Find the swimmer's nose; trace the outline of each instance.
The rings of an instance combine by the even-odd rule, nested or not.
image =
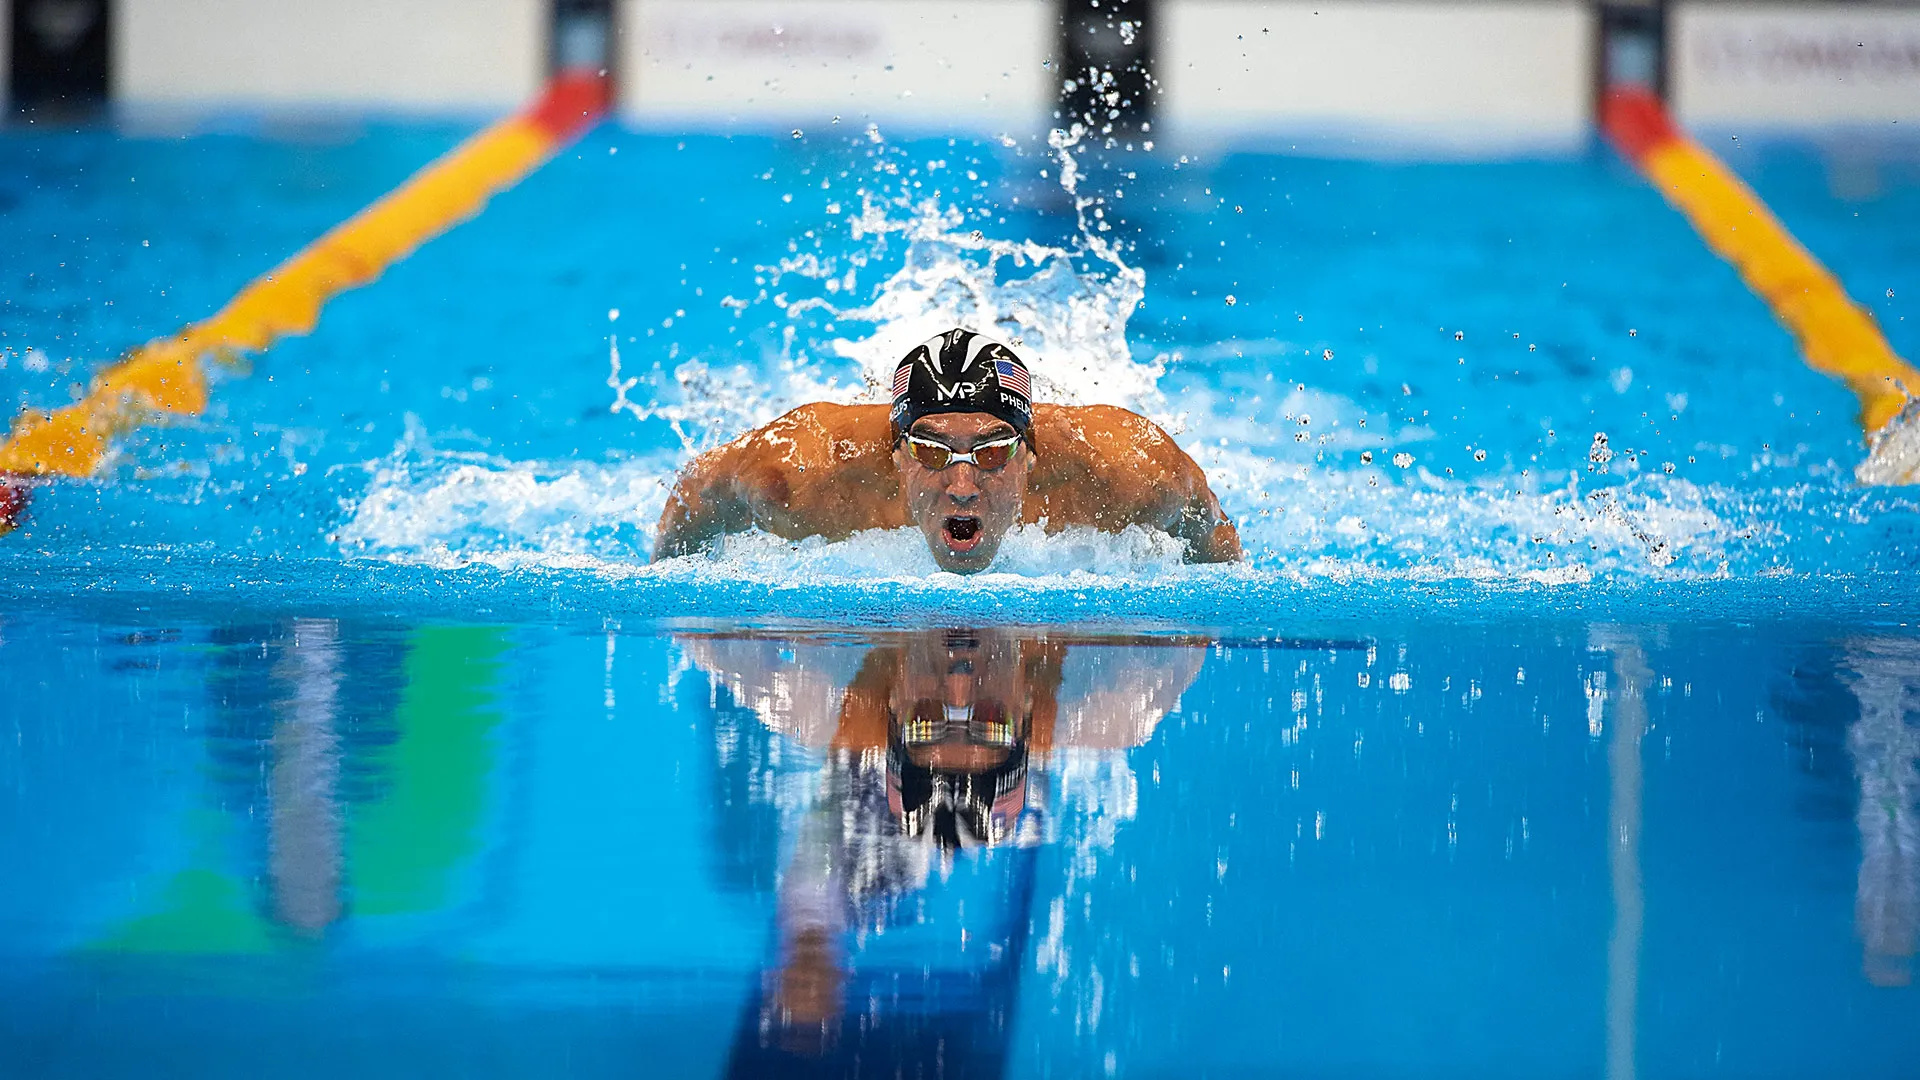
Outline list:
[[[946,487],[946,492],[955,503],[966,505],[977,499],[981,493],[974,468],[969,464],[961,463],[950,467],[953,475]]]

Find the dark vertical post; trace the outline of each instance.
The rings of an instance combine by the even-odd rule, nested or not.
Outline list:
[[[1664,102],[1668,93],[1666,14],[1665,0],[1600,0],[1597,6],[1595,81],[1596,106],[1611,89],[1636,89],[1650,93]]]
[[[612,79],[614,34],[614,0],[553,0],[548,74],[552,76],[567,73],[603,74]]]
[[[1058,68],[1060,83],[1060,119],[1064,125],[1080,122],[1090,140],[1103,139],[1110,145],[1150,130],[1157,90],[1152,69],[1156,28],[1155,0],[1060,0],[1061,28]]]
[[[111,0],[13,0],[10,6],[8,102],[16,109],[52,114],[82,114],[103,106],[108,99],[111,19]]]

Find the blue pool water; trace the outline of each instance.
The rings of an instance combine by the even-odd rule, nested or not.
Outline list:
[[[210,415],[134,436],[101,480],[42,488],[25,526],[0,542],[0,999],[6,1075],[971,1075],[1906,1076],[1920,1055],[1912,974],[1920,927],[1920,496],[1852,483],[1860,446],[1849,393],[1801,365],[1790,337],[1658,196],[1608,153],[1490,162],[1415,162],[1369,147],[1337,159],[1271,146],[1185,145],[1104,161],[1023,138],[948,141],[855,130],[730,137],[604,128],[373,284],[330,304],[318,329],[221,376]],[[1206,467],[1250,550],[1246,566],[1189,568],[1153,535],[1017,535],[988,575],[938,576],[915,537],[869,533],[835,545],[740,537],[715,557],[646,564],[666,484],[690,454],[806,399],[859,399],[905,346],[954,321],[995,325],[1029,349],[1043,397],[1123,403],[1161,420]],[[347,123],[0,135],[0,397],[51,405],[124,349],[185,324],[465,135],[460,124]],[[897,833],[882,744],[848,744],[848,688],[866,671],[895,690],[965,630],[974,684],[1044,708],[1022,739],[1026,812],[1010,842],[948,859]],[[1920,352],[1920,159],[1909,145],[1730,147],[1731,161],[1911,358]]]

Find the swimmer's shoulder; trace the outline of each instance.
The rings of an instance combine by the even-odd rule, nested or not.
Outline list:
[[[741,445],[731,469],[736,487],[753,509],[755,523],[773,533],[791,538],[820,535],[838,539],[860,529],[904,525],[886,405],[847,405],[819,402],[801,406],[736,441]]]
[[[1049,453],[1090,462],[1097,459],[1112,464],[1129,464],[1136,467],[1167,467],[1191,460],[1159,425],[1139,414],[1115,405],[1070,406],[1038,403],[1034,408],[1034,439],[1043,460]]]
[[[890,428],[887,406],[875,404],[846,405],[828,402],[815,402],[798,406],[770,422],[739,437],[724,448],[740,455],[798,466],[831,466],[890,453]]]

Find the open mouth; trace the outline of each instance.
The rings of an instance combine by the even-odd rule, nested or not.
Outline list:
[[[975,548],[981,540],[980,523],[978,518],[967,516],[953,516],[945,519],[943,526],[943,535],[949,548],[956,553],[965,553]]]

